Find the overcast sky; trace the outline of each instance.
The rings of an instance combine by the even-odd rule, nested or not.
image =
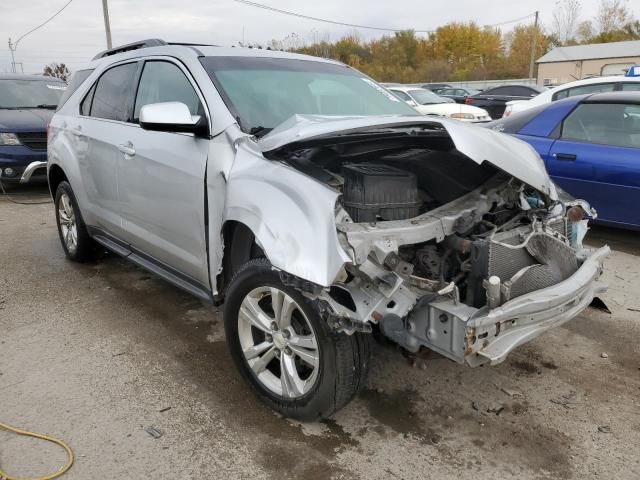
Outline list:
[[[354,29],[305,20],[269,12],[228,0],[109,0],[111,26],[114,46],[146,38],[160,38],[170,41],[200,42],[221,45],[233,45],[245,38],[246,43],[265,43],[272,39],[282,39],[293,32],[309,42],[316,38],[328,38],[334,40]],[[543,25],[550,25],[556,0],[450,0],[446,1],[404,0],[392,2],[376,0],[325,0],[313,2],[304,2],[292,0],[256,0],[264,4],[308,15],[350,23],[404,29],[429,30],[451,21],[466,21],[473,20],[482,25],[499,23],[521,17],[538,9]],[[19,43],[15,60],[23,62],[26,74],[40,72],[45,64],[55,61],[67,63],[73,71],[106,46],[101,0],[74,0],[62,13],[44,27],[27,36]],[[0,71],[10,71],[10,54],[7,43],[9,36],[14,40],[49,17],[65,4],[67,0],[0,0],[2,11],[0,22]],[[582,20],[592,18],[596,11],[598,0],[582,0]],[[377,37],[385,32],[357,29],[362,38]],[[640,2],[629,2],[631,8],[636,18],[640,17]],[[504,32],[516,24],[502,26]]]

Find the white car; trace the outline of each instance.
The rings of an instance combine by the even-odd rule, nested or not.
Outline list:
[[[484,109],[468,105],[455,103],[436,94],[426,89],[414,87],[398,86],[387,87],[393,93],[398,97],[406,102],[423,115],[431,115],[450,118],[470,122],[487,122],[491,120],[489,113]]]
[[[515,113],[558,100],[573,96],[593,93],[617,91],[640,91],[640,76],[607,76],[605,77],[597,77],[570,82],[543,92],[537,96],[530,100],[516,100],[507,102],[503,117],[507,117]]]

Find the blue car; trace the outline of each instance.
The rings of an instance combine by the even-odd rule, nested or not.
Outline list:
[[[1,74],[0,80],[0,180],[4,183],[25,183],[38,178],[46,181],[47,143],[46,126],[50,120],[66,87],[66,83],[57,78],[35,75],[19,75]]]
[[[575,197],[587,200],[598,211],[598,223],[640,230],[640,92],[611,92],[578,96],[540,106],[484,125],[485,127],[511,134],[529,143],[541,156],[552,179],[560,187]]]

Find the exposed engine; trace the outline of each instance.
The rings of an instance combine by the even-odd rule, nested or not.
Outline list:
[[[320,294],[334,312],[336,326],[346,331],[366,330],[376,323],[385,335],[411,351],[427,346],[457,361],[480,365],[481,340],[488,335],[496,336],[516,323],[496,322],[469,329],[480,315],[528,293],[558,284],[572,276],[583,263],[581,241],[589,211],[557,201],[492,166],[489,161],[478,164],[456,150],[446,136],[436,136],[421,144],[399,145],[391,142],[324,145],[288,152],[287,163],[338,190],[342,194],[335,214],[340,242],[353,259],[328,293]]]

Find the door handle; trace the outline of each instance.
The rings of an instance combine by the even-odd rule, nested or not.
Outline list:
[[[135,155],[136,153],[132,143],[128,142],[127,144],[122,144],[118,145],[118,150],[126,155],[131,157]]]
[[[571,161],[575,161],[578,157],[574,154],[560,153],[555,153],[552,155],[554,159],[560,160]]]
[[[77,136],[81,136],[82,134],[82,128],[79,126],[75,128],[70,128],[69,130],[73,135]]]

